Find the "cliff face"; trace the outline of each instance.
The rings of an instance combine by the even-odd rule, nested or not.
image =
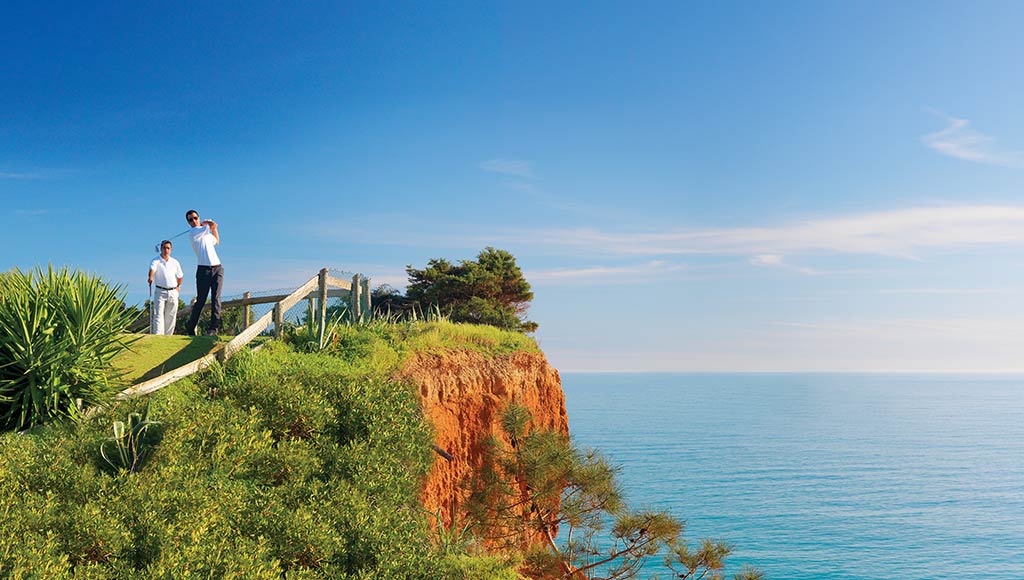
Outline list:
[[[473,352],[456,352],[443,355],[420,354],[408,361],[399,376],[418,386],[424,413],[437,430],[435,444],[453,456],[451,461],[438,457],[423,489],[422,500],[424,507],[433,513],[440,509],[446,526],[450,525],[452,514],[458,514],[467,495],[462,485],[482,464],[483,440],[490,435],[502,436],[501,415],[511,401],[528,409],[533,418],[532,428],[568,434],[568,420],[558,372],[549,365],[543,354],[523,352],[490,358]]]

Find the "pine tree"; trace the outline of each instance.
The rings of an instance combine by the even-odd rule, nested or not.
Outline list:
[[[683,539],[684,523],[665,511],[633,510],[626,505],[617,478],[617,470],[598,451],[578,449],[565,434],[529,429],[530,417],[526,409],[512,403],[503,417],[502,427],[508,440],[492,437],[486,443],[485,465],[470,485],[472,491],[466,509],[477,533],[488,545],[504,549],[527,549],[527,571],[531,576],[572,580],[616,580],[634,578],[651,558],[662,556],[677,580],[721,580],[725,560],[732,548],[725,542],[704,539],[696,549],[690,548]],[[764,574],[752,568],[746,568],[732,577],[736,580],[760,580]]]

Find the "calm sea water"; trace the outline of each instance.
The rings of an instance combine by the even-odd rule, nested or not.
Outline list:
[[[599,448],[622,468],[621,476],[632,504],[665,509],[687,520],[687,538],[720,537],[736,544],[730,573],[742,563],[753,563],[775,580],[949,579],[1024,580],[1024,376],[817,374],[567,374],[562,375],[572,434],[577,445]],[[644,573],[654,573],[660,566],[649,564]]]

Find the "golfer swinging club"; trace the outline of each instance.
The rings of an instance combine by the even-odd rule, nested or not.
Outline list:
[[[186,212],[185,217],[190,226],[189,235],[193,249],[196,253],[198,264],[196,273],[197,297],[192,309],[186,328],[186,335],[195,336],[200,315],[209,293],[211,302],[211,320],[205,334],[217,335],[221,326],[221,291],[223,283],[223,269],[215,248],[220,240],[217,223],[212,220],[201,220],[197,211],[193,209]]]

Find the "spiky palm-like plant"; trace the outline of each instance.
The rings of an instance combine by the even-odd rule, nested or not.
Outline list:
[[[76,270],[48,267],[25,272],[15,269],[0,275],[0,430],[22,430],[59,418],[78,418],[84,408],[106,404],[122,385],[111,360],[131,343],[124,330],[137,314],[123,306],[124,287],[109,285],[100,278]]]

